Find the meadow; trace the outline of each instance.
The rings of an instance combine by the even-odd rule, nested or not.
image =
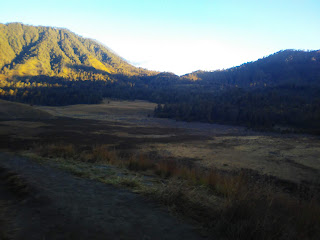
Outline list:
[[[168,207],[175,214],[195,225],[204,236],[218,237],[224,239],[315,239],[320,230],[319,178],[320,162],[320,141],[319,137],[309,135],[285,134],[270,132],[258,132],[242,127],[202,123],[179,122],[174,120],[153,118],[154,103],[142,101],[124,101],[105,99],[102,104],[92,105],[75,105],[59,107],[36,106],[37,111],[49,113],[51,118],[5,119],[0,122],[0,145],[3,151],[15,152],[39,162],[70,172],[77,176],[115,185],[141,194]]]
[[[306,182],[319,183],[320,159],[320,141],[319,137],[309,135],[289,134],[283,134],[268,132],[255,132],[242,127],[190,122],[182,122],[166,119],[152,118],[153,112],[156,105],[152,103],[143,101],[121,101],[105,100],[103,104],[91,105],[74,105],[63,107],[37,107],[40,109],[46,111],[55,116],[82,119],[103,121],[101,129],[87,128],[85,134],[110,137],[118,140],[107,146],[118,147],[125,142],[133,147],[126,148],[143,154],[156,153],[163,157],[170,157],[178,159],[186,159],[204,167],[232,171],[247,169],[253,170],[260,174],[265,174],[297,183]],[[109,126],[107,131],[103,126]]]

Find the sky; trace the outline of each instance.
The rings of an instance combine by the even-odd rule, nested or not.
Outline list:
[[[172,72],[181,75],[198,70],[209,70],[225,69],[258,59],[284,49],[320,50],[320,0],[314,0],[190,0],[92,0],[88,1],[76,0],[57,0],[53,1],[37,0],[0,0],[0,23],[19,22],[26,24],[66,28],[79,35],[97,40],[134,65],[152,70]]]

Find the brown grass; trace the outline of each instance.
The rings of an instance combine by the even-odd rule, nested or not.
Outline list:
[[[107,163],[109,163],[116,162],[118,158],[117,154],[115,151],[115,150],[110,151],[107,146],[101,145],[97,145],[92,148],[92,151],[94,162]]]
[[[320,233],[320,207],[319,198],[315,197],[307,199],[302,199],[298,196],[285,193],[271,184],[256,183],[249,180],[250,176],[243,172],[229,174],[220,172],[214,169],[205,169],[195,166],[191,167],[172,160],[161,159],[156,161],[146,154],[132,154],[126,157],[122,157],[114,150],[109,150],[107,146],[96,146],[82,151],[71,145],[50,145],[41,147],[41,152],[46,156],[54,156],[68,158],[89,163],[104,163],[111,164],[134,171],[153,173],[167,183],[160,184],[147,188],[143,188],[142,192],[168,206],[177,213],[187,216],[205,229],[209,235],[221,239],[317,239]],[[118,185],[129,187],[135,187],[134,181],[131,180]]]
[[[47,157],[51,158],[55,157],[68,158],[72,158],[76,155],[76,151],[74,145],[70,144],[51,144],[47,145],[35,145],[33,149],[35,152],[44,157]]]
[[[149,157],[143,154],[139,154],[137,155],[131,155],[126,162],[127,167],[129,170],[138,171],[144,171],[151,170],[155,169],[156,166],[154,161],[151,161]]]
[[[206,229],[208,234],[213,238],[222,239],[317,239],[320,232],[320,209],[319,202],[315,200],[303,201],[295,199],[285,194],[271,191],[267,186],[256,191],[251,191],[246,187],[240,188],[245,190],[239,190],[238,194],[231,198],[219,197],[214,192],[207,188],[196,186],[185,180],[180,180],[176,178],[172,178],[168,183],[150,192],[151,197],[169,206],[175,211],[189,217]]]
[[[58,107],[41,106],[37,106],[37,109],[47,112],[55,116],[59,116],[76,118],[91,119],[101,119],[114,120],[115,116],[121,118],[128,118],[129,121],[132,117],[137,119],[144,118],[148,115],[153,115],[153,111],[157,104],[149,102],[136,100],[137,101],[117,101],[109,99],[105,99],[102,104],[81,104]]]

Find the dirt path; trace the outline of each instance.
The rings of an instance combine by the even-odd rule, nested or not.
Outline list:
[[[142,196],[101,183],[75,177],[65,172],[53,169],[48,166],[36,163],[28,159],[5,153],[0,153],[0,166],[2,170],[15,172],[28,184],[28,194],[21,198],[11,193],[5,185],[3,179],[0,185],[0,200],[10,201],[11,207],[15,209],[15,220],[17,231],[15,239],[131,239],[200,239],[201,237],[188,225],[180,222],[174,218],[163,208],[143,198]]]

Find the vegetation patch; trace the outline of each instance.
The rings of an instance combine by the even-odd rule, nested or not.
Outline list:
[[[206,169],[194,166],[187,166],[177,161],[165,159],[153,159],[145,154],[133,154],[124,156],[114,150],[110,150],[105,146],[94,146],[82,151],[73,147],[68,147],[74,155],[65,155],[65,146],[44,146],[34,149],[38,156],[47,156],[48,150],[55,149],[51,153],[56,153],[56,156],[50,155],[51,159],[45,158],[61,168],[69,171],[80,177],[85,177],[106,183],[128,188],[145,195],[169,207],[174,214],[186,217],[196,225],[207,235],[224,239],[317,239],[320,233],[320,208],[319,197],[315,192],[301,198],[298,193],[286,193],[274,185],[263,182],[257,182],[251,179],[249,174],[245,171],[229,173],[211,169]],[[86,159],[83,154],[91,156]]]

